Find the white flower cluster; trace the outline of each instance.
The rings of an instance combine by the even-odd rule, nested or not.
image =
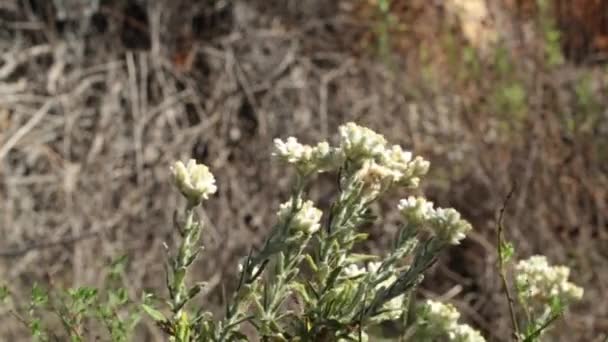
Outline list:
[[[420,157],[412,158],[412,152],[404,151],[399,145],[394,145],[389,148],[384,137],[373,131],[368,128],[357,125],[351,122],[344,125],[339,128],[340,134],[340,148],[343,152],[346,158],[362,166],[356,177],[368,184],[389,184],[393,183],[410,187],[414,187],[418,186],[421,177],[425,175],[428,171],[430,164],[429,162]]]
[[[312,201],[308,200],[303,202],[300,200],[295,200],[296,210],[294,213],[292,207],[295,202],[291,199],[281,205],[277,214],[281,222],[284,222],[289,219],[291,215],[293,215],[289,224],[291,229],[297,231],[301,231],[307,235],[310,235],[316,232],[320,227],[320,222],[322,214],[322,211],[314,206]]]
[[[191,203],[198,204],[203,200],[206,200],[209,196],[217,191],[214,177],[209,170],[208,167],[202,164],[198,164],[194,159],[190,159],[186,164],[180,161],[175,162],[171,169],[173,180],[176,186],[180,191]]]
[[[293,164],[301,173],[306,174],[336,170],[348,159],[358,167],[356,179],[368,184],[397,184],[411,187],[415,187],[420,183],[420,178],[426,174],[430,166],[429,162],[420,157],[413,158],[412,153],[404,150],[398,145],[387,147],[386,139],[381,135],[367,128],[351,122],[339,127],[340,142],[338,148],[330,147],[327,142],[322,142],[313,147],[299,143],[295,137],[289,137],[286,141],[275,139],[275,150],[272,154],[288,163]]]
[[[434,208],[433,203],[421,197],[415,197],[411,196],[406,199],[399,200],[398,208],[406,222],[418,225],[428,226],[434,234],[443,240],[451,244],[456,245],[465,238],[467,233],[472,230],[472,226],[465,220],[461,219],[460,215],[455,209],[449,208]]]
[[[384,165],[394,173],[394,177],[393,182],[411,187],[417,187],[420,181],[420,177],[424,176],[429,171],[430,163],[419,156],[412,159],[412,153],[407,151],[403,151],[400,145],[393,145],[390,149],[386,149],[381,156],[381,165]]]
[[[458,321],[460,314],[454,306],[450,304],[446,304],[432,300],[428,300],[421,305],[417,320],[420,328],[423,332],[427,332],[434,336],[438,336],[445,335],[450,341],[461,342],[483,342],[485,340],[478,331],[466,324],[459,324]]]
[[[352,122],[346,124],[339,127],[340,141],[340,147],[347,157],[354,160],[369,159],[375,158],[383,154],[385,150],[386,139],[381,135],[368,128],[360,126]]]
[[[285,141],[278,139],[274,139],[275,147],[274,156],[278,157],[289,164],[293,164],[301,173],[306,174],[313,172],[324,172],[337,169],[343,162],[343,154],[338,150],[329,146],[328,142],[320,142],[314,147],[302,144],[294,137],[290,137]]]
[[[342,269],[344,273],[347,278],[355,278],[360,276],[366,274],[366,270],[364,268],[360,267],[355,264],[350,264]]]
[[[418,197],[410,196],[405,199],[401,199],[398,205],[398,209],[408,224],[410,223],[418,225],[426,223],[433,214],[435,210],[432,202],[428,201],[422,197]]]
[[[535,303],[548,304],[551,298],[557,298],[566,303],[581,299],[585,290],[568,281],[570,270],[567,266],[550,266],[545,256],[537,255],[525,260],[520,260],[516,266],[516,274],[515,278],[518,291],[522,297]]]
[[[480,332],[474,329],[470,326],[466,324],[457,324],[452,326],[450,331],[448,332],[448,336],[451,341],[460,342],[484,342],[485,338],[480,334]]]

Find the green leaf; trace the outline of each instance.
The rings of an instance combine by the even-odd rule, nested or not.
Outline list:
[[[203,282],[203,283],[196,284],[191,288],[189,290],[187,295],[187,299],[188,301],[194,298],[207,284]]]
[[[307,304],[311,303],[311,299],[307,290],[307,288],[305,284],[299,282],[295,282],[291,284],[290,283],[290,288],[295,292],[301,297],[303,302]]]
[[[36,307],[41,306],[47,303],[48,301],[48,294],[36,283],[32,286],[31,299],[32,306]]]
[[[142,309],[151,317],[156,321],[159,322],[167,321],[165,317],[161,312],[150,306],[145,304],[141,304]]]
[[[38,318],[32,318],[30,322],[29,321],[30,332],[35,339],[39,339],[42,338],[43,334],[42,329],[42,324],[40,319]]]
[[[357,243],[365,241],[368,239],[369,234],[365,233],[357,233],[359,234],[355,234],[351,239],[346,242],[348,243]]]
[[[500,257],[504,263],[509,262],[512,257],[514,254],[514,247],[512,243],[507,241],[503,241],[501,244],[501,253]]]
[[[346,260],[346,264],[351,264],[366,263],[370,261],[374,261],[378,259],[378,256],[368,254],[364,254],[352,253],[347,256]]]
[[[5,300],[10,294],[10,292],[7,286],[6,285],[2,285],[1,287],[0,285],[0,302],[6,301]]]
[[[109,271],[111,275],[116,276],[118,276],[122,274],[125,270],[127,263],[128,259],[127,255],[123,255],[113,260],[109,267]]]
[[[317,273],[318,272],[318,268],[314,260],[309,254],[305,255],[304,259],[308,265],[311,269],[313,273]]]
[[[115,307],[123,305],[127,303],[129,298],[126,289],[122,288],[117,289],[109,292],[108,297],[108,305],[112,307]]]
[[[565,304],[560,300],[559,296],[552,296],[550,299],[550,306],[552,314],[559,315],[563,312],[565,308]]]
[[[328,291],[334,287],[334,284],[339,275],[342,270],[342,267],[337,267],[331,272],[327,280],[325,288],[323,292],[324,292]]]

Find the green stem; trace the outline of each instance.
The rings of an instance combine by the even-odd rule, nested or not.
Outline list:
[[[178,342],[185,342],[190,340],[190,325],[189,320],[184,308],[188,293],[186,284],[187,268],[193,253],[193,248],[198,239],[200,227],[195,220],[195,205],[189,203],[185,210],[186,216],[186,220],[182,227],[178,227],[183,236],[177,254],[173,260],[173,265],[172,269],[173,275],[171,303],[173,312],[172,323],[175,332],[171,340]]]
[[[511,322],[515,339],[519,341],[521,338],[520,331],[515,311],[514,304],[515,303],[508,284],[504,258],[503,257],[504,253],[503,248],[504,242],[504,235],[503,218],[507,203],[512,196],[515,190],[515,185],[505,199],[503,206],[500,211],[499,217],[497,223],[497,236],[498,262],[499,274],[508,304]]]

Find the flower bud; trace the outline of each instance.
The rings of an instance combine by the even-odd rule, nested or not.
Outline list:
[[[472,230],[472,226],[467,221],[463,220],[458,212],[454,209],[450,208],[446,209],[442,208],[437,208],[430,220],[431,227],[437,236],[450,244],[455,245],[459,244],[461,240],[465,238],[467,233]]]
[[[536,304],[548,305],[552,297],[556,297],[560,300],[566,303],[581,299],[583,295],[583,289],[568,281],[570,269],[564,266],[550,266],[545,256],[537,255],[525,260],[521,260],[516,266],[516,276],[515,278],[518,290],[523,298]]]
[[[385,149],[386,141],[384,137],[370,129],[356,124],[352,122],[346,124],[339,127],[340,139],[340,147],[344,152],[347,157],[355,161],[362,161],[362,160],[376,157],[382,154]]]
[[[327,142],[320,142],[314,147],[299,143],[295,137],[290,137],[285,141],[278,139],[274,139],[275,149],[273,156],[277,157],[289,164],[293,164],[301,174],[308,175],[314,172],[319,173],[338,169],[342,164],[344,159],[341,150],[330,147]]]
[[[413,224],[421,224],[427,221],[434,211],[433,205],[434,204],[421,197],[415,197],[411,196],[406,199],[402,199],[399,203],[398,208],[400,212],[407,222]]]
[[[197,163],[194,159],[190,159],[186,165],[180,161],[175,162],[171,169],[173,180],[179,191],[187,198],[190,203],[197,205],[203,200],[206,200],[209,196],[217,191],[214,177],[210,172],[207,166]]]
[[[302,232],[306,235],[311,235],[320,229],[320,222],[322,214],[322,211],[314,206],[312,201],[308,200],[302,203],[300,199],[296,200],[296,207],[294,213],[292,207],[294,201],[291,199],[285,203],[281,204],[280,208],[277,214],[280,220],[284,222],[289,219],[290,215],[293,215],[289,224],[291,229]]]

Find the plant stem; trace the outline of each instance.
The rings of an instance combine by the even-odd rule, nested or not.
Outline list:
[[[171,338],[175,341],[184,342],[189,340],[189,321],[184,309],[186,297],[188,296],[186,283],[187,269],[191,261],[193,253],[192,248],[197,241],[200,234],[200,227],[195,221],[194,204],[188,204],[185,211],[186,215],[186,220],[182,227],[178,227],[182,233],[182,237],[178,252],[173,261],[173,268],[172,266],[173,278],[171,296],[171,302],[173,314],[172,324],[176,335]]]
[[[521,336],[514,306],[514,301],[508,284],[505,266],[505,261],[503,257],[504,232],[503,219],[507,203],[514,193],[516,186],[514,185],[510,192],[507,195],[500,211],[497,223],[497,243],[499,266],[499,273],[504,291],[508,302],[511,321],[512,327],[514,331],[515,339],[519,341]]]

